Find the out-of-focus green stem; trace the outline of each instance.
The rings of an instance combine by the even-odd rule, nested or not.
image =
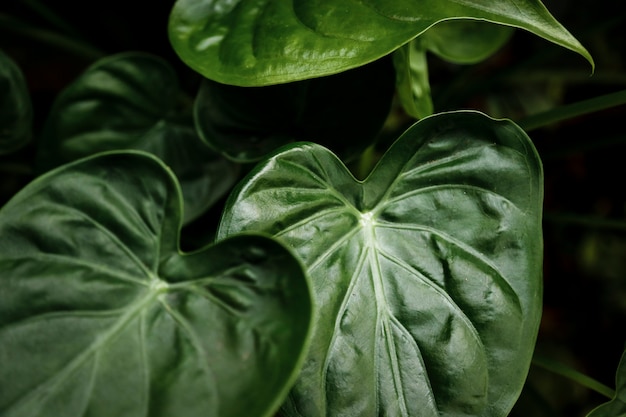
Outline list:
[[[54,32],[38,28],[28,23],[22,21],[10,15],[0,13],[0,30],[12,32],[31,39],[53,46],[89,60],[95,60],[103,57],[106,53],[91,45],[85,43],[77,39]]]
[[[626,231],[626,221],[622,220],[615,220],[607,219],[595,216],[573,214],[571,213],[546,213],[544,216],[544,220],[552,223],[569,224],[574,224],[594,229],[602,229],[621,230]]]
[[[377,161],[376,157],[375,146],[371,144],[362,154],[358,161],[354,175],[360,180],[365,179],[369,174],[373,168]]]
[[[615,391],[607,386],[592,378],[562,363],[555,361],[544,356],[543,355],[535,354],[532,359],[532,363],[537,366],[571,380],[583,386],[599,393],[612,400],[615,395]]]
[[[626,104],[626,89],[618,92],[608,94],[571,104],[558,107],[551,110],[534,115],[529,116],[517,122],[518,125],[527,132],[538,128],[550,125],[555,123],[582,115],[602,110],[624,104]]]
[[[65,33],[66,35],[80,37],[80,33],[71,25],[44,4],[37,0],[22,0],[22,2],[29,7],[47,21],[54,26]]]

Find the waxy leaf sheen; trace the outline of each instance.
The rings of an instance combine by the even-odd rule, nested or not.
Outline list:
[[[52,170],[27,186],[0,210],[0,414],[4,417],[70,416],[139,417],[272,416],[283,401],[305,354],[311,314],[311,302],[307,280],[300,262],[284,246],[264,235],[239,235],[191,253],[181,253],[178,246],[182,210],[180,190],[172,173],[155,157],[144,152],[103,154]]]
[[[39,170],[44,171],[75,160],[105,151],[134,149],[150,152],[162,159],[175,173],[180,183],[185,201],[185,224],[201,215],[233,186],[238,174],[238,167],[206,146],[195,131],[190,104],[186,110],[179,108],[181,96],[177,76],[169,64],[159,57],[147,53],[129,52],[110,56],[97,61],[59,94],[47,119],[38,147],[37,163]]]
[[[395,142],[364,182],[356,180],[332,152],[311,142],[286,147],[255,168],[230,197],[217,234],[221,239],[243,231],[266,231],[290,246],[307,266],[317,307],[312,344],[302,371],[283,409],[286,416],[506,416],[520,393],[529,368],[541,313],[542,236],[541,225],[543,190],[542,164],[528,136],[511,121],[495,120],[477,112],[463,111],[430,116],[416,123]]]
[[[423,33],[438,22],[454,19],[476,19],[524,29],[563,47],[577,52],[593,64],[592,58],[582,45],[553,17],[539,0],[359,0],[177,0],[170,15],[169,36],[175,51],[187,65],[206,77],[222,83],[245,86],[276,84],[333,74],[363,65],[385,56]]]

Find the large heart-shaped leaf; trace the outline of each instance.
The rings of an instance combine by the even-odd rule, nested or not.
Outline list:
[[[113,153],[86,159],[55,170],[33,181],[0,210],[0,414],[4,417],[79,416],[133,417],[142,416],[269,416],[279,407],[295,377],[306,348],[311,309],[307,280],[299,261],[284,247],[266,236],[240,235],[186,255],[178,250],[182,203],[176,179],[158,159],[146,153]]]
[[[288,416],[506,416],[521,391],[533,352],[541,310],[542,237],[541,233],[542,169],[538,155],[526,134],[510,121],[497,121],[470,111],[433,115],[415,124],[389,150],[364,182],[356,181],[336,157],[320,145],[306,144],[288,147],[258,166],[230,197],[217,235],[223,238],[245,230],[270,232],[292,247],[308,267],[318,308],[312,345],[305,366],[284,410]]]
[[[38,150],[38,165],[41,170],[47,170],[68,162],[104,151],[130,149],[144,150],[155,154],[170,166],[179,179],[185,200],[185,222],[189,222],[201,214],[231,188],[237,178],[238,170],[236,166],[207,147],[199,138],[194,128],[190,105],[186,115],[177,109],[180,96],[177,77],[172,68],[163,60],[155,56],[142,53],[122,53],[102,59],[89,68],[73,83],[58,96],[46,122]]]
[[[264,85],[287,82],[332,74],[360,66],[386,55],[424,32],[438,22],[453,19],[477,19],[528,30],[554,43],[579,53],[592,63],[591,57],[582,45],[550,14],[539,0],[363,0],[359,1],[333,0],[177,0],[170,15],[169,34],[173,47],[185,63],[206,77],[224,83],[238,85]]]
[[[626,351],[624,351],[616,375],[616,390],[614,398],[610,401],[598,407],[589,413],[587,417],[622,417],[626,416]]]
[[[14,61],[0,50],[0,154],[9,153],[19,148],[24,145],[31,139],[32,133],[32,106],[24,78],[21,71]]]
[[[395,89],[394,69],[390,58],[384,58],[373,63],[336,75],[284,84],[261,87],[241,87],[222,84],[208,80],[203,83],[195,103],[195,114],[196,124],[202,137],[212,148],[237,161],[247,162],[258,160],[278,147],[294,141],[314,141],[328,147],[346,160],[358,155],[375,140],[389,113]]]

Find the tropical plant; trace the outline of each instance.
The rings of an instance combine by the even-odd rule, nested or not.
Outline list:
[[[15,49],[0,43],[6,51],[22,51],[42,42],[83,60],[83,64],[45,106],[29,95],[28,78],[10,52],[0,53],[0,167],[8,180],[0,218],[0,413],[4,416],[339,416],[501,416],[523,414],[533,387],[526,384],[531,365],[567,377],[610,398],[588,417],[618,416],[626,412],[624,363],[618,367],[616,391],[535,349],[544,307],[544,173],[539,151],[526,132],[626,102],[626,89],[560,108],[544,102],[545,110],[521,115],[493,94],[484,75],[463,71],[489,64],[521,36],[583,57],[571,66],[595,65],[591,55],[538,0],[477,1],[407,0],[380,1],[180,0],[167,6],[167,33],[174,51],[151,50],[103,52],[63,10],[25,0],[0,16],[0,28],[25,43]],[[490,106],[455,106],[454,93],[471,95],[466,80],[481,80]],[[438,81],[438,70],[457,74],[446,91]]]

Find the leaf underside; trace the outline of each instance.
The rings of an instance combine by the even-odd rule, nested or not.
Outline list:
[[[308,267],[318,308],[312,345],[306,363],[283,411],[289,416],[385,416],[506,416],[522,389],[534,347],[541,310],[542,239],[541,234],[542,168],[534,147],[523,131],[509,121],[496,121],[476,112],[456,112],[427,117],[408,130],[388,151],[368,178],[362,182],[355,180],[336,157],[320,145],[304,143],[282,149],[252,172],[229,200],[217,235],[223,238],[242,231],[269,232],[291,247]]]
[[[0,414],[5,417],[68,416],[208,416],[272,415],[285,397],[305,350],[311,310],[307,282],[299,262],[283,246],[265,236],[241,235],[185,255],[177,249],[181,212],[181,195],[173,176],[158,159],[144,153],[113,153],[87,159],[55,170],[32,182],[0,210],[0,378]]]
[[[203,139],[214,149],[234,160],[244,162],[257,161],[280,146],[296,141],[314,141],[330,148],[344,160],[348,160],[358,155],[376,139],[389,113],[395,90],[394,70],[391,59],[385,58],[367,65],[335,75],[290,83],[260,87],[239,87],[205,80],[197,96],[194,110],[197,129]]]

